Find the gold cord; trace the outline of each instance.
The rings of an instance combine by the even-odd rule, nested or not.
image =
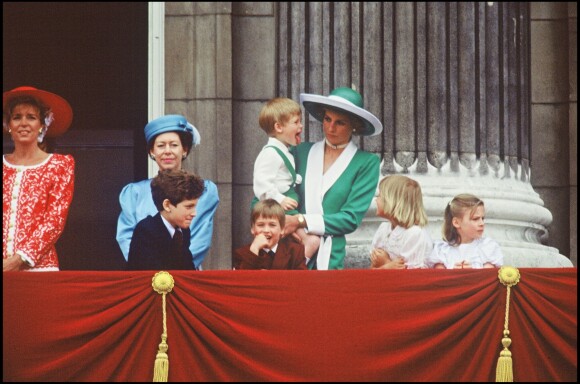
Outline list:
[[[154,365],[154,373],[153,382],[168,382],[168,373],[169,363],[167,351],[168,351],[167,336],[166,307],[166,294],[170,292],[174,286],[174,278],[167,272],[161,271],[156,273],[152,280],[153,290],[162,295],[163,328],[163,332],[161,336],[161,340]]]
[[[496,369],[496,382],[513,382],[513,375],[512,354],[509,349],[511,343],[510,332],[508,327],[509,323],[509,308],[511,287],[516,285],[519,281],[520,277],[519,271],[514,267],[508,266],[504,266],[499,269],[498,275],[500,282],[507,287],[503,337],[501,342],[503,346],[503,349],[500,353],[500,355]]]

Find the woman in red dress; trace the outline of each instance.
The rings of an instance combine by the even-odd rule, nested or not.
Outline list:
[[[74,189],[74,158],[70,155],[53,154],[47,152],[43,143],[45,137],[54,137],[62,134],[68,129],[72,121],[72,109],[66,100],[55,94],[30,87],[20,87],[3,93],[3,128],[11,137],[14,143],[14,151],[3,156],[3,271],[59,271],[59,265],[55,244],[64,229]]]

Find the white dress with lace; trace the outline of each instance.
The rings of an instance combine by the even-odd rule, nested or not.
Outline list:
[[[435,242],[433,250],[428,259],[428,265],[431,267],[439,263],[444,264],[445,268],[449,269],[453,269],[455,263],[465,261],[469,262],[473,268],[483,268],[484,263],[490,263],[498,267],[503,266],[503,255],[500,246],[494,239],[483,237],[467,244],[461,244],[457,246],[450,246],[447,242],[440,240]]]
[[[426,261],[433,248],[433,243],[426,229],[415,225],[408,228],[398,226],[393,229],[390,222],[383,222],[377,230],[372,241],[372,248],[379,248],[385,250],[389,255],[392,261],[399,256],[405,260],[405,265],[408,269],[427,268]]]

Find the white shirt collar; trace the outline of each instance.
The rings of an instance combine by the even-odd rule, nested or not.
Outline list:
[[[280,149],[285,153],[289,153],[289,148],[283,142],[278,139],[274,137],[269,137],[268,143],[266,144],[267,146],[270,145],[274,146]]]
[[[271,250],[275,253],[276,253],[278,246],[278,242],[272,249],[264,248],[262,249],[266,252],[269,252]]]
[[[167,221],[163,216],[164,215],[160,215],[162,219],[162,220],[170,234],[170,235],[173,239],[173,236],[176,230],[177,229]]]

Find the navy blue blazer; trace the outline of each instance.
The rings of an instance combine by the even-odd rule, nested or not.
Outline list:
[[[190,245],[190,228],[182,229],[183,235],[183,243],[180,251],[176,252],[172,250],[172,238],[159,213],[154,216],[148,216],[139,222],[135,228],[131,241],[128,258],[128,270],[195,270],[192,253],[189,249]]]

